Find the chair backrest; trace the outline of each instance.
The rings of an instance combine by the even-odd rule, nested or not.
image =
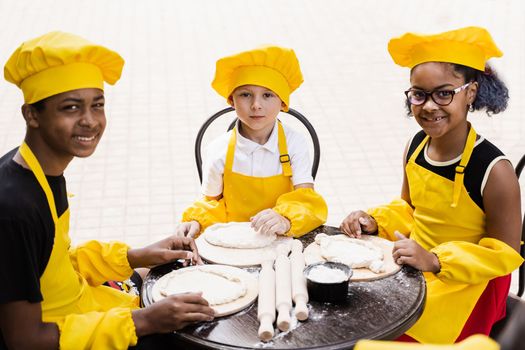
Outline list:
[[[234,108],[229,107],[215,113],[204,122],[198,132],[195,143],[195,159],[200,182],[202,183],[202,157],[201,152],[202,144],[202,140],[207,129],[215,120],[223,115],[234,111]],[[320,158],[320,146],[317,134],[313,126],[304,115],[293,109],[289,108],[288,114],[298,119],[306,128],[311,136],[314,152],[312,167],[312,177],[315,179],[318,170]],[[237,118],[228,126],[228,131],[234,128]]]
[[[520,298],[522,296],[525,288],[525,262],[519,268],[518,290],[517,294]],[[525,156],[524,154],[516,166],[515,171],[518,178],[519,178],[525,165]],[[525,214],[522,223],[521,241],[525,243]],[[521,244],[520,248],[520,252],[521,256],[525,258],[525,245]]]

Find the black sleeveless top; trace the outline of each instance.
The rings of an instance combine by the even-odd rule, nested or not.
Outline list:
[[[472,155],[465,169],[464,184],[468,192],[471,199],[477,204],[480,209],[484,211],[483,200],[481,189],[482,183],[488,170],[490,171],[489,167],[495,159],[505,155],[497,147],[487,140],[481,137],[476,142]],[[417,164],[432,172],[450,180],[454,182],[455,170],[456,166],[459,165],[460,159],[452,164],[442,165],[444,166],[431,164],[426,160],[425,155],[425,146],[415,159]],[[422,129],[411,140],[406,159],[407,162],[426,135]]]

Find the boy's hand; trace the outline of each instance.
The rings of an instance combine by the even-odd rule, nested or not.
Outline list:
[[[132,311],[132,316],[136,330],[136,335],[139,337],[150,334],[157,333],[169,333],[183,328],[189,324],[204,321],[211,321],[214,317],[214,311],[202,297],[201,293],[186,293],[184,294],[172,295],[145,308]]]
[[[251,218],[251,227],[256,231],[258,231],[262,234],[274,234],[283,235],[290,230],[291,224],[289,220],[276,212],[272,209],[264,209],[257,214]]]
[[[200,231],[200,226],[199,222],[195,221],[190,221],[188,222],[183,222],[181,223],[177,226],[175,235],[181,237],[186,237],[195,238],[195,237]]]
[[[395,234],[398,239],[394,244],[393,252],[392,255],[396,263],[400,265],[406,264],[424,272],[438,273],[440,270],[440,264],[436,255],[426,250],[415,241],[406,237],[397,231],[393,234]]]
[[[150,268],[159,265],[167,263],[180,259],[191,259],[194,264],[202,264],[202,261],[198,253],[198,251],[194,241],[192,238],[184,237],[170,236],[170,237],[150,245],[143,248],[128,250],[128,260],[132,268],[142,267],[146,267]]]
[[[340,230],[349,236],[353,238],[360,238],[362,234],[373,234],[377,233],[378,228],[377,223],[374,218],[363,211],[360,210],[351,212],[343,221],[340,226]]]

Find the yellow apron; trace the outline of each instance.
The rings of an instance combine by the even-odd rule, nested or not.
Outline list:
[[[90,286],[87,282],[75,269],[72,263],[69,251],[71,241],[68,234],[70,213],[69,208],[58,218],[53,194],[43,171],[38,161],[25,142],[18,148],[21,155],[35,176],[46,196],[55,227],[54,243],[50,257],[43,274],[40,279],[40,288],[43,296],[42,307],[42,317],[44,322],[57,322],[61,333],[60,344],[60,349],[79,349],[100,346],[109,349],[124,349],[135,343],[134,326],[129,324],[131,320],[130,310],[137,308],[137,297],[129,295],[114,289],[103,286]],[[110,315],[97,315],[94,311],[103,312],[118,307],[122,308],[113,310]],[[124,326],[129,329],[112,329],[117,326]]]
[[[448,241],[464,241],[476,244],[483,238],[485,231],[485,214],[470,197],[463,183],[463,171],[473,151],[476,139],[476,133],[471,126],[460,163],[456,170],[456,176],[453,182],[418,165],[415,160],[429,139],[428,135],[419,145],[410,158],[406,166],[406,172],[410,186],[410,195],[412,204],[414,208],[414,228],[409,237],[428,250]],[[426,307],[421,317],[417,322],[407,333],[418,341],[426,343],[434,343],[453,342],[459,335],[470,314],[487,285],[488,281],[478,284],[447,284],[438,279],[433,273],[424,273],[427,284],[427,300]],[[442,320],[447,320],[445,325]]]
[[[278,198],[283,194],[294,190],[291,179],[292,173],[283,127],[279,121],[278,126],[278,146],[283,173],[278,175],[265,177],[257,177],[249,176],[238,173],[232,171],[236,141],[236,126],[232,131],[227,151],[223,179],[224,186],[223,193],[226,209],[227,222],[235,221],[242,222],[250,221],[250,218],[262,210],[274,207]]]

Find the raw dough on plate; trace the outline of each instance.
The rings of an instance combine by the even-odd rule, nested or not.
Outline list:
[[[207,228],[203,234],[206,241],[212,245],[221,247],[230,248],[250,249],[257,248],[262,248],[270,245],[270,244],[277,239],[275,234],[268,235],[259,233],[254,230],[251,227],[249,222],[232,222],[228,223],[222,223],[213,225]]]
[[[376,273],[384,272],[383,253],[382,249],[364,240],[351,238],[343,234],[330,236],[321,233],[315,236],[315,242],[319,244],[322,257],[328,261],[343,263],[353,268],[360,268],[365,267]]]
[[[157,301],[168,295],[192,292],[203,292],[202,297],[207,300],[210,306],[219,305],[229,303],[242,297],[247,293],[247,286],[239,278],[219,269],[196,267],[191,267],[172,271],[159,279],[154,286],[153,295],[154,300]]]

